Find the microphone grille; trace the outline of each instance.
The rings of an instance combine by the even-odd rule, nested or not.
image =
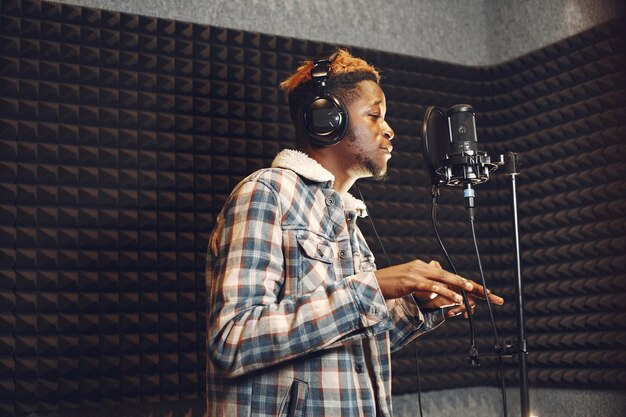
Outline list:
[[[475,129],[474,114],[470,111],[459,111],[449,115],[449,123],[451,138],[453,143],[459,143],[471,141],[476,142],[477,141]]]

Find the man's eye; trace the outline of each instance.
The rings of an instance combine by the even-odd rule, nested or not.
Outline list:
[[[370,114],[370,118],[371,117],[375,119],[377,119],[381,116],[380,115],[376,114]]]

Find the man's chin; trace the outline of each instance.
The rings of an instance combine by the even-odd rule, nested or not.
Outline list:
[[[388,181],[389,177],[386,171],[385,172],[375,175],[372,176],[373,181],[381,183]]]
[[[384,168],[380,169],[373,169],[369,171],[372,175],[372,180],[376,182],[385,182],[389,179],[387,167],[385,166]]]
[[[362,167],[365,172],[369,173],[369,177],[373,179],[376,182],[384,182],[388,180],[388,172],[386,164],[383,166],[377,166],[373,160],[363,160],[362,163]]]

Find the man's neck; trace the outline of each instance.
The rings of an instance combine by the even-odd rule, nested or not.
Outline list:
[[[317,148],[309,147],[301,150],[307,154],[335,176],[335,179],[333,183],[333,189],[339,193],[342,194],[346,193],[351,188],[358,178],[357,176],[351,174],[345,167],[345,160],[340,157],[337,153],[325,148]]]

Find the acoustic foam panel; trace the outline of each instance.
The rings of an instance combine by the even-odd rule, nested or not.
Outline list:
[[[204,393],[205,294],[204,255],[213,220],[233,186],[249,172],[269,164],[279,149],[293,146],[293,129],[278,85],[302,60],[333,48],[329,44],[38,1],[2,1],[0,50],[0,415],[199,399]],[[441,260],[430,226],[430,189],[421,161],[420,122],[425,106],[470,102],[478,112],[479,139],[489,153],[521,152],[524,164],[518,181],[529,345],[530,382],[535,386],[612,388],[625,385],[626,347],[624,205],[625,66],[623,21],[614,21],[504,64],[485,68],[460,66],[357,48],[351,49],[383,70],[389,120],[397,134],[388,183],[363,182],[362,188],[392,263],[418,258]],[[513,266],[509,197],[506,178],[500,174],[477,189],[478,236],[489,285],[509,301],[495,313],[502,338],[514,339]],[[466,366],[467,324],[457,318],[418,342],[423,390],[498,384],[494,359],[484,356],[480,369]],[[442,190],[438,226],[461,273],[477,279],[476,264],[460,191]],[[394,355],[394,394],[417,391],[412,346]],[[493,339],[484,305],[475,314],[480,353],[489,354]],[[362,226],[382,268],[386,262],[367,222]],[[504,373],[509,384],[517,381],[516,361],[507,358]]]

